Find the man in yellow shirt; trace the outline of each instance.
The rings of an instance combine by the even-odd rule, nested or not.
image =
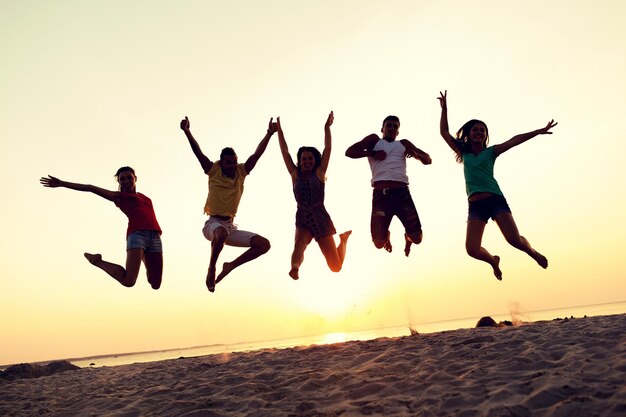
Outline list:
[[[270,243],[266,238],[254,233],[237,229],[237,226],[233,223],[243,191],[243,185],[246,177],[252,170],[265,150],[271,137],[277,130],[277,124],[270,120],[266,134],[257,147],[256,151],[242,164],[237,164],[237,155],[232,148],[224,148],[220,155],[220,160],[214,163],[202,152],[198,143],[191,134],[189,121],[187,117],[181,121],[180,126],[187,138],[195,155],[200,163],[204,172],[208,177],[209,192],[204,209],[205,214],[210,216],[203,228],[203,234],[211,243],[211,256],[206,281],[209,292],[214,292],[216,284],[226,277],[233,269],[262,255],[270,249]],[[233,261],[224,263],[222,271],[216,276],[216,262],[225,244],[230,246],[249,247],[246,251]]]

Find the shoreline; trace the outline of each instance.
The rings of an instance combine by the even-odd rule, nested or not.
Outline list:
[[[41,414],[90,415],[228,416],[233,415],[287,416],[420,415],[511,416],[622,416],[626,410],[626,314],[534,322],[519,326],[451,330],[434,333],[323,345],[219,354],[109,367],[83,368],[40,378],[0,382],[0,414],[10,416]]]
[[[344,335],[344,340],[325,341],[327,334],[322,334],[230,343],[218,343],[188,347],[182,347],[153,350],[94,355],[41,360],[0,365],[0,371],[4,370],[11,366],[25,363],[35,365],[44,365],[58,361],[66,361],[81,367],[117,366],[135,363],[146,363],[182,357],[200,356],[216,354],[253,351],[270,348],[284,348],[301,346],[320,345],[357,340],[371,340],[383,337],[397,337],[409,335],[416,331],[422,334],[437,333],[443,331],[458,330],[474,328],[480,317],[467,317],[445,320],[423,322],[415,324],[410,323],[402,325],[333,333]],[[497,321],[509,320],[515,323],[519,322],[526,324],[559,319],[561,315],[571,318],[579,318],[626,313],[626,301],[613,302],[521,312],[510,311],[506,313],[495,314],[489,315]]]

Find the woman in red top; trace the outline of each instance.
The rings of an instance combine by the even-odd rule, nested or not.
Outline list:
[[[119,185],[119,192],[111,191],[91,185],[66,182],[52,176],[42,177],[39,182],[44,186],[53,188],[63,187],[79,191],[91,192],[113,202],[129,219],[127,234],[127,249],[126,268],[103,260],[101,254],[95,254],[85,253],[84,255],[89,262],[106,272],[124,286],[131,287],[136,283],[141,262],[143,261],[146,268],[148,282],[155,290],[161,286],[163,265],[162,246],[160,237],[161,231],[155,215],[151,200],[147,196],[136,192],[136,182],[137,178],[134,171],[131,167],[126,166],[119,169],[115,175]]]

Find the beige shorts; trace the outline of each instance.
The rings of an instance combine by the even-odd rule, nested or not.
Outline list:
[[[213,239],[215,230],[220,227],[224,228],[228,232],[228,236],[225,242],[225,245],[241,247],[251,247],[250,239],[258,234],[242,230],[238,230],[237,226],[231,221],[222,220],[214,217],[208,217],[210,218],[206,221],[202,230],[203,234],[207,240],[212,241]]]

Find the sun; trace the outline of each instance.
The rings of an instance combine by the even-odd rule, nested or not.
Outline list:
[[[336,332],[332,333],[329,333],[324,335],[321,343],[324,344],[328,344],[341,343],[347,341],[347,334],[342,332]]]

